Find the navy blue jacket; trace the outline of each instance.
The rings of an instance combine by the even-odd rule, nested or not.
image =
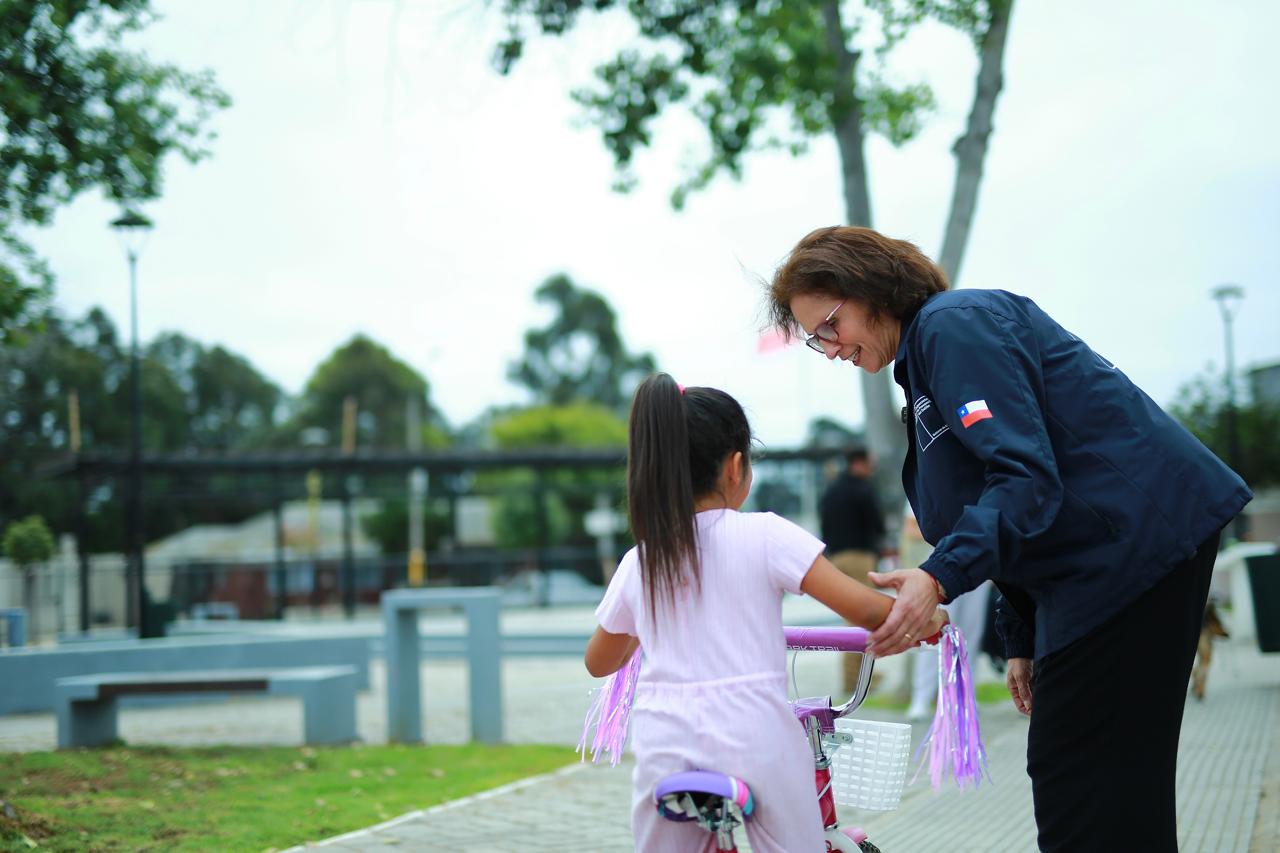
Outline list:
[[[926,540],[937,547],[922,568],[937,577],[951,599],[991,578],[1003,593],[999,620],[1008,656],[1040,658],[1087,634],[1141,595],[1239,512],[1253,496],[1242,480],[1117,369],[1027,299],[1001,291],[967,289],[936,294],[903,323],[893,376],[906,392],[909,445],[902,482]]]

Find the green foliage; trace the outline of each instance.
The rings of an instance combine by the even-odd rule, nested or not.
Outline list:
[[[477,491],[496,493],[498,502],[493,518],[499,545],[507,547],[533,547],[541,545],[580,544],[592,541],[583,528],[583,516],[592,508],[599,493],[620,498],[626,486],[623,470],[551,470],[540,474],[527,470],[484,474],[477,482]],[[626,447],[627,425],[620,417],[604,407],[587,403],[577,403],[565,406],[541,406],[513,412],[498,418],[491,427],[491,435],[496,446],[506,449],[558,447]]]
[[[19,567],[27,567],[46,562],[56,553],[56,546],[52,535],[43,518],[37,515],[31,515],[24,519],[12,522],[5,529],[2,544],[4,553]]]
[[[618,331],[615,311],[599,293],[575,286],[566,275],[556,275],[544,282],[535,293],[537,300],[554,308],[555,314],[547,326],[526,332],[524,354],[508,370],[509,378],[531,391],[537,403],[561,406],[579,400],[589,400],[608,408],[621,410],[625,408],[636,385],[656,368],[654,360],[648,353],[633,354],[628,351]]]
[[[28,338],[17,330],[27,325],[38,330],[39,319],[48,308],[52,290],[53,277],[46,263],[35,255],[31,248],[6,230],[0,219],[0,346],[22,345]]]
[[[226,451],[261,445],[276,425],[284,400],[281,389],[261,374],[244,358],[218,345],[207,347],[179,333],[163,333],[147,347],[147,355],[175,384],[175,399],[180,400],[181,416],[187,425],[181,443],[190,449]]]
[[[149,0],[0,0],[0,214],[0,343],[8,342],[11,328],[39,315],[52,283],[47,269],[14,231],[20,223],[47,224],[54,211],[88,189],[98,188],[120,202],[156,198],[162,189],[162,160],[172,151],[194,163],[206,155],[214,134],[207,128],[212,113],[230,104],[227,95],[216,86],[211,71],[187,72],[172,65],[151,63],[144,55],[123,49],[122,42],[154,20]]]
[[[424,424],[434,425],[437,429],[423,433],[431,441],[438,441],[444,420],[428,401],[429,389],[427,381],[413,368],[396,358],[384,347],[364,335],[357,335],[336,350],[315,371],[306,384],[290,438],[300,429],[319,428],[327,432],[334,446],[340,443],[344,401],[348,396],[355,397],[359,414],[357,421],[357,444],[362,447],[405,448],[407,441],[407,404],[411,398],[418,400]]]
[[[989,15],[989,4],[980,0],[866,0],[850,9],[834,34],[825,15],[826,0],[803,0],[743,2],[736,0],[668,0],[659,4],[637,0],[506,0],[502,5],[508,35],[495,51],[494,65],[504,75],[514,67],[532,34],[559,35],[569,31],[580,12],[625,9],[637,26],[641,47],[629,47],[596,69],[596,86],[572,93],[601,134],[620,172],[617,189],[627,190],[636,182],[630,170],[636,151],[651,144],[653,122],[669,106],[685,104],[707,131],[708,151],[673,191],[672,204],[681,208],[689,193],[705,187],[721,171],[740,178],[743,156],[751,150],[784,148],[799,154],[813,137],[831,132],[856,110],[866,131],[881,133],[896,146],[912,140],[935,105],[931,89],[923,83],[892,84],[884,70],[885,56],[914,26],[931,17],[978,40]],[[851,45],[857,40],[875,41],[872,65]],[[836,44],[853,54],[853,79]]]
[[[57,532],[73,528],[76,494],[74,483],[40,475],[41,465],[71,450],[70,399],[73,393],[78,401],[82,451],[122,453],[128,446],[132,419],[129,356],[108,316],[94,308],[80,320],[69,320],[51,311],[18,330],[26,341],[23,347],[0,347],[0,423],[7,425],[0,433],[0,523],[34,511],[45,517]],[[272,427],[281,392],[242,358],[219,347],[208,348],[179,334],[164,334],[143,351],[141,365],[144,448],[149,452],[195,449],[246,449],[266,441],[262,431]],[[197,486],[206,499],[197,507],[178,500],[146,501],[145,528],[150,536],[159,536],[196,521],[215,522],[240,520],[264,506],[251,489],[223,478]],[[122,494],[110,480],[89,490],[86,543],[91,552],[120,548]],[[197,487],[178,478],[148,477],[149,494],[188,493]]]
[[[1233,467],[1251,486],[1280,485],[1280,406],[1272,402],[1253,400],[1236,405],[1236,423],[1239,457]],[[1192,379],[1180,388],[1170,413],[1221,459],[1231,465],[1229,409],[1222,377],[1204,373]]]
[[[491,428],[492,439],[498,447],[506,449],[556,447],[626,447],[628,425],[611,410],[592,403],[577,402],[566,405],[543,405],[515,411],[496,421]]]
[[[377,511],[361,517],[360,523],[365,535],[378,544],[383,554],[403,554],[409,552],[409,536],[408,531],[409,509],[408,500],[403,498],[385,499]],[[451,535],[453,528],[448,505],[427,500],[423,509],[423,534],[425,549],[429,551],[439,548],[441,540]]]
[[[827,447],[845,449],[855,446],[865,445],[865,435],[863,430],[853,428],[835,419],[824,416],[819,416],[811,420],[807,428],[806,446],[815,447]]]

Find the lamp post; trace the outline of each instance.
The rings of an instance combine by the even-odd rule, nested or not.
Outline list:
[[[137,260],[153,226],[151,220],[130,209],[110,224],[119,238],[128,262],[130,279],[131,348],[130,353],[131,400],[131,431],[126,514],[127,563],[126,574],[126,621],[129,626],[137,626],[139,638],[154,634],[144,612],[145,588],[144,540],[142,528],[142,405],[137,313]]]
[[[1244,297],[1244,290],[1241,286],[1233,284],[1221,284],[1211,291],[1212,298],[1218,303],[1224,326],[1225,358],[1226,369],[1225,381],[1227,393],[1227,432],[1229,464],[1238,471],[1240,460],[1235,389],[1234,352],[1232,329],[1232,320]],[[1243,540],[1245,533],[1245,522],[1242,514],[1236,516],[1232,525],[1236,540]]]

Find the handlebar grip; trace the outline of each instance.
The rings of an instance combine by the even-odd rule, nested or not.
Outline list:
[[[865,652],[870,634],[866,629],[842,626],[820,627],[787,626],[784,630],[787,647],[791,649],[822,650],[852,652]]]

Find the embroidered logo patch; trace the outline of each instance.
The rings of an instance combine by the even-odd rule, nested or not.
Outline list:
[[[925,451],[941,436],[950,430],[940,413],[933,405],[932,401],[928,397],[920,396],[914,401],[914,409],[917,443],[920,451]]]
[[[993,417],[985,401],[980,399],[967,403],[956,411],[964,428],[968,428],[979,421]]]

